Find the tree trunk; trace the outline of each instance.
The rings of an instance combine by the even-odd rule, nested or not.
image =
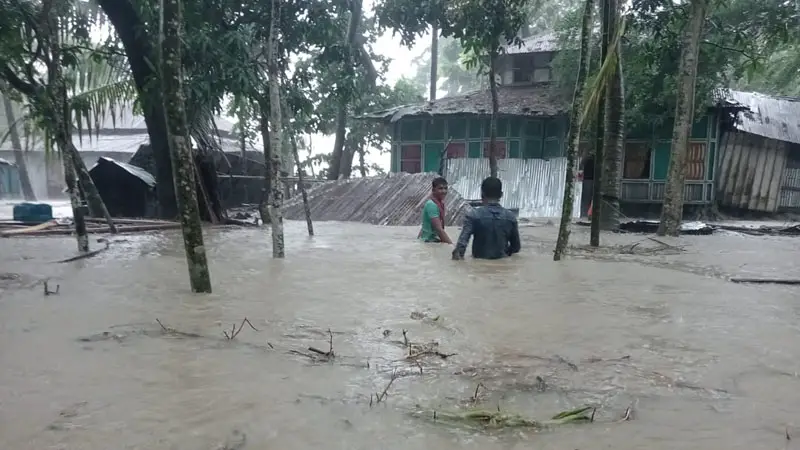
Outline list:
[[[359,155],[359,167],[360,173],[362,178],[366,178],[368,175],[367,168],[365,160],[365,156],[366,152],[365,151],[363,143],[362,145],[359,145],[357,150]]]
[[[352,132],[346,134],[345,143],[343,154],[340,166],[340,170],[339,179],[348,179],[352,176],[353,160],[359,143],[355,141],[355,137]]]
[[[678,92],[676,105],[670,158],[661,218],[657,234],[661,236],[667,235],[674,236],[679,235],[683,212],[685,173],[685,161],[689,138],[693,120],[695,89],[700,41],[702,36],[702,29],[709,7],[709,0],[692,0],[690,7],[690,19],[683,31],[679,73],[678,74]]]
[[[336,120],[336,131],[333,151],[328,173],[328,180],[335,180],[339,179],[342,171],[346,133],[347,121],[347,114],[348,106],[351,100],[351,95],[341,95],[339,101]],[[355,49],[358,44],[358,30],[362,17],[362,0],[352,0],[348,30],[346,37],[347,56],[344,63],[344,72],[341,77],[349,83],[353,83],[353,79],[355,75],[355,67],[356,62],[353,56]]]
[[[282,213],[283,201],[283,193],[281,187],[281,179],[280,175],[281,161],[280,151],[282,147],[282,129],[283,125],[281,107],[278,56],[279,50],[278,45],[278,30],[280,18],[280,0],[272,0],[268,50],[269,93],[270,113],[272,158],[270,172],[271,182],[269,212],[271,222],[273,251],[273,258],[281,258],[285,257],[283,219]]]
[[[70,131],[70,139],[66,142],[65,147],[66,151],[71,155],[74,169],[87,200],[89,210],[92,216],[104,218],[108,224],[110,232],[114,234],[118,231],[110,214],[94,182],[89,173],[88,169],[79,152],[71,140],[71,129]]]
[[[291,140],[292,148],[297,169],[298,184],[302,199],[309,237],[314,235],[313,226],[307,192],[305,187],[304,180],[305,177],[303,169],[300,162],[298,148],[295,134],[292,132]]]
[[[259,120],[259,128],[261,133],[264,149],[264,182],[262,186],[262,193],[259,205],[259,213],[263,225],[271,223],[269,212],[269,201],[272,183],[272,157],[271,134],[269,127],[269,106],[267,101],[258,102],[260,115]]]
[[[9,128],[9,135],[14,152],[15,162],[18,168],[23,197],[27,201],[35,201],[36,197],[32,187],[24,155],[24,151],[18,130],[17,119],[14,113],[12,101],[7,96],[3,96],[6,117]]]
[[[614,52],[616,56],[616,62],[611,79],[606,87],[604,118],[603,181],[601,190],[603,207],[599,216],[601,229],[610,231],[619,229],[620,219],[620,203],[619,199],[622,164],[622,157],[624,142],[624,98],[620,40],[615,34],[623,30],[618,30],[620,13],[618,0],[607,0],[609,12],[609,35],[613,36],[612,40],[616,42],[616,48],[610,48],[608,53]]]
[[[434,24],[431,31],[431,57],[430,80],[429,101],[434,102],[437,96],[438,78],[438,42],[439,32],[438,27]]]
[[[491,97],[492,107],[490,122],[489,151],[489,155],[490,177],[498,177],[498,166],[496,150],[497,132],[497,118],[499,111],[499,104],[497,88],[497,84],[495,78],[495,69],[497,53],[494,49],[490,54],[489,69],[489,81]]]
[[[605,92],[603,92],[600,97],[599,106],[596,119],[596,137],[594,161],[594,170],[591,225],[590,232],[590,246],[597,247],[600,245],[600,235],[602,211],[605,207],[602,196],[604,180],[603,177],[603,163],[605,159],[603,154],[604,140],[604,132]],[[600,57],[598,67],[602,67],[608,54],[608,49],[610,41],[610,36],[609,32],[610,24],[610,15],[609,0],[601,0],[602,34],[600,49]]]
[[[84,212],[84,208],[81,201],[77,181],[76,172],[71,153],[62,148],[61,152],[63,164],[65,180],[69,194],[72,211],[78,248],[78,252],[85,253],[90,251],[89,241]]]
[[[167,126],[160,86],[151,81],[158,78],[157,68],[158,55],[154,48],[155,39],[147,34],[146,27],[130,0],[98,0],[99,5],[113,26],[123,45],[142,106],[145,121],[155,164],[156,193],[158,201],[158,216],[163,219],[172,220],[178,216],[178,212],[173,175],[170,145],[167,134]]]
[[[578,68],[578,74],[575,88],[570,116],[570,126],[567,139],[567,167],[565,177],[565,184],[558,238],[554,252],[554,261],[559,261],[568,245],[572,218],[574,198],[574,186],[579,155],[578,154],[580,139],[583,99],[588,69],[589,53],[590,49],[589,42],[591,36],[592,14],[595,0],[586,0],[583,12],[580,42],[580,52]]]
[[[196,189],[195,170],[185,113],[181,51],[182,29],[182,0],[162,0],[161,41],[162,45],[161,60],[161,78],[164,106],[164,114],[167,120],[168,139],[172,158],[172,169],[175,182],[175,194],[177,201],[192,291],[210,293],[212,289],[201,224]]]

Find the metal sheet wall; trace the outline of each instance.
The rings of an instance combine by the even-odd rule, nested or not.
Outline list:
[[[724,133],[720,149],[717,192],[719,205],[755,211],[776,212],[781,205],[782,187],[787,160],[788,146],[785,142],[737,131]]]
[[[502,204],[507,208],[518,208],[520,218],[548,217],[553,218],[561,216],[567,158],[548,159],[506,159],[498,161],[499,177],[502,181],[504,194]],[[480,199],[480,184],[490,173],[488,159],[451,159],[447,161],[446,177],[451,187],[468,200]],[[576,183],[573,207],[573,217],[580,218],[580,202],[582,190],[582,183]]]

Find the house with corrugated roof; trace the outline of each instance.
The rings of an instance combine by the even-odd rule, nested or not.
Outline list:
[[[773,213],[788,211],[800,212],[800,98],[772,96],[758,93],[727,90],[721,94],[725,99],[746,108],[738,116],[736,121],[722,131],[718,166],[716,199],[721,208],[733,210]]]
[[[560,215],[566,163],[565,152],[572,93],[560,91],[556,86],[552,64],[559,49],[557,35],[548,34],[524,38],[521,46],[509,46],[497,61],[499,107],[497,147],[499,174],[505,185],[505,206],[518,209],[521,217],[556,217]],[[476,198],[481,178],[489,175],[488,155],[491,97],[488,89],[414,105],[405,105],[369,114],[364,119],[381,121],[391,128],[391,172],[438,172],[442,160],[446,161],[444,173],[454,188],[467,198]],[[652,125],[649,129],[629,130],[624,149],[620,197],[623,206],[644,211],[663,202],[671,148],[672,122]],[[684,202],[690,205],[707,206],[713,202],[716,158],[722,114],[715,108],[696,120],[691,132]],[[584,184],[576,193],[576,199],[584,199],[575,210],[585,215],[591,197],[593,164],[587,142],[581,148]]]

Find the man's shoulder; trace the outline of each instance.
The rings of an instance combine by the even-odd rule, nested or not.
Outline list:
[[[517,222],[517,216],[514,212],[507,208],[503,207],[503,210],[505,218],[513,222]]]

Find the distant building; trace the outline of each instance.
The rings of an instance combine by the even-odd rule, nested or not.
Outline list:
[[[552,62],[559,49],[556,35],[549,34],[524,38],[522,47],[512,46],[497,60],[500,114],[498,120],[497,156],[500,161],[500,178],[511,187],[505,206],[519,208],[521,216],[560,216],[571,93],[560,92],[555,86]],[[442,155],[447,161],[446,175],[460,186],[477,186],[481,178],[488,175],[488,152],[491,97],[488,89],[416,105],[404,105],[367,115],[364,119],[379,120],[392,128],[392,172],[438,172]],[[620,197],[622,203],[645,209],[663,202],[671,146],[672,124],[668,123],[643,130],[629,130],[624,149]],[[704,116],[697,119],[691,134],[685,194],[686,204],[709,205],[714,199],[714,169],[720,130],[718,109],[712,109]],[[583,201],[578,209],[582,215],[586,213],[591,193],[594,163],[589,155],[590,145],[585,141],[581,146],[583,177]],[[470,194],[461,192],[468,199]]]

